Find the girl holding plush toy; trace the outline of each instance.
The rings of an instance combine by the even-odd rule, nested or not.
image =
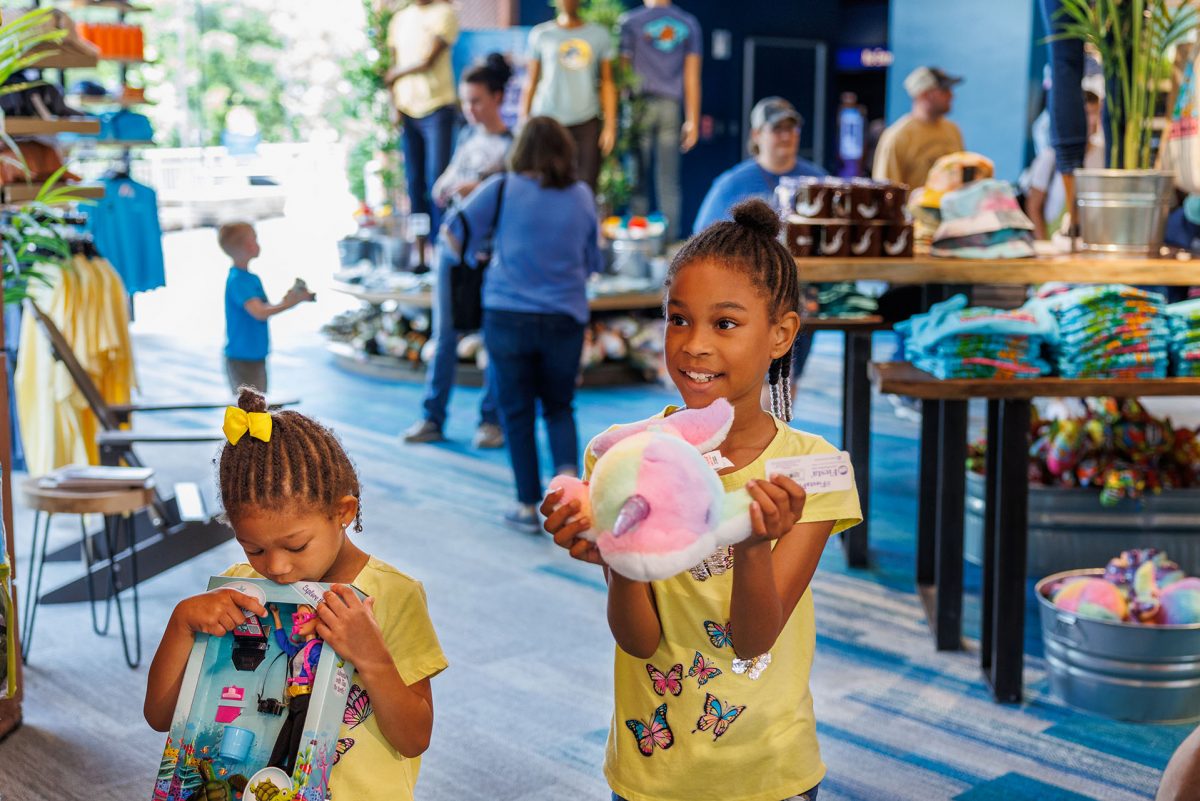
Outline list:
[[[229,568],[223,575],[267,579],[280,583],[321,582],[333,584],[316,609],[298,607],[293,630],[307,642],[313,635],[353,664],[354,671],[330,782],[333,798],[349,801],[388,801],[411,799],[422,754],[428,746],[434,720],[430,679],[447,666],[429,615],[422,585],[356,546],[347,530],[361,531],[360,484],[356,470],[335,434],[317,421],[296,411],[268,412],[265,398],[253,388],[241,387],[237,407],[227,408],[223,429],[228,441],[221,447],[217,479],[225,515],[249,561]],[[181,600],[172,613],[149,672],[143,713],[153,729],[168,731],[196,634],[223,637],[244,619],[243,609],[264,618],[268,612],[257,599],[230,589],[222,588]],[[286,694],[292,703],[307,707],[306,686]],[[282,747],[293,752],[298,745],[290,739]],[[363,602],[347,584],[369,596]]]
[[[744,801],[813,800],[824,774],[808,682],[816,636],[810,583],[828,538],[862,521],[851,475],[849,489],[809,494],[786,475],[767,475],[770,460],[838,453],[825,439],[790,428],[789,368],[792,347],[800,327],[800,282],[794,262],[778,239],[780,220],[768,204],[752,199],[733,208],[733,222],[717,222],[691,239],[674,258],[667,277],[665,358],[686,408],[669,407],[653,420],[608,430],[590,444],[585,463],[589,484],[558,480],[542,505],[546,530],[575,558],[604,565],[608,586],[608,619],[615,641],[615,706],[604,769],[615,799],[678,801],[702,797]],[[771,387],[773,414],[761,409],[760,390],[765,375]],[[681,451],[704,452],[710,468],[699,470]]]

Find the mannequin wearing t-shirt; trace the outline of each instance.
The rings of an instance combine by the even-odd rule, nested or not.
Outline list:
[[[457,102],[450,50],[458,35],[458,20],[452,4],[440,0],[414,0],[393,17],[388,29],[388,41],[394,65],[384,78],[391,90],[393,102],[400,116],[407,188],[412,213],[429,214],[432,232],[439,228],[441,214],[439,207],[430,201],[432,184],[448,167],[453,149],[453,130],[458,118]]]
[[[701,91],[702,32],[697,19],[668,0],[644,0],[644,7],[625,12],[619,21],[621,58],[640,78],[638,88],[641,110],[638,147],[640,159],[634,210],[641,214],[649,211],[650,163],[654,163],[654,184],[659,208],[667,219],[667,242],[679,239],[681,204],[679,178],[680,153],[687,153],[698,140]]]
[[[615,145],[617,136],[617,96],[611,68],[612,46],[609,32],[601,26],[583,21],[579,15],[580,0],[554,0],[558,14],[554,20],[536,26],[530,31],[528,75],[521,102],[521,117],[548,116],[566,127],[575,144],[578,177],[595,190],[598,180],[601,155],[608,155]]]

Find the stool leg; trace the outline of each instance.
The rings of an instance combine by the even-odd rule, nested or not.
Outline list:
[[[115,516],[111,523],[105,526],[110,557],[110,572],[113,584],[113,595],[125,659],[129,668],[135,668],[140,664],[141,654],[137,556],[134,540],[135,536],[132,517],[128,515]],[[127,587],[131,590],[132,599],[133,654],[131,650],[121,597],[121,591]],[[126,583],[118,560],[121,530],[126,533],[126,544],[130,551],[130,583]]]
[[[27,663],[31,645],[33,629],[36,617],[49,537],[50,525],[53,515],[46,512],[44,523],[41,527],[43,512],[36,511],[34,520],[30,570],[25,601],[24,619],[21,628],[21,655],[23,663]],[[39,527],[41,528],[40,545],[39,551]]]
[[[104,621],[102,626],[99,622],[96,607],[96,601],[94,584],[95,578],[92,572],[94,564],[98,555],[92,552],[93,545],[102,542],[103,537],[89,542],[85,515],[80,515],[81,533],[81,544],[85,565],[85,573],[89,604],[93,629],[96,634],[103,636],[107,634],[110,629],[112,601],[111,572],[106,573],[107,583],[105,595]]]

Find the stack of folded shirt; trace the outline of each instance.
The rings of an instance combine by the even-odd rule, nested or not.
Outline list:
[[[1161,378],[1167,376],[1168,360],[1167,346],[1170,330],[1162,295],[1123,285],[1101,285],[1069,289],[1059,286],[1045,288],[1025,307],[1044,309],[1052,315],[1058,327],[1050,347],[1058,373],[1065,378]]]
[[[1171,357],[1172,373],[1177,376],[1186,377],[1200,377],[1200,297],[1167,306],[1167,311],[1171,326],[1169,349]]]
[[[858,317],[876,314],[879,307],[875,298],[859,292],[855,282],[819,283],[817,297],[820,317]]]
[[[1041,356],[1042,346],[1053,330],[1053,322],[1045,313],[1035,309],[1002,310],[983,307],[967,308],[967,297],[961,294],[933,306],[928,313],[915,316],[896,325],[895,329],[905,337],[905,357],[917,367],[939,378],[1019,378],[1036,377],[1050,373],[1050,365]]]

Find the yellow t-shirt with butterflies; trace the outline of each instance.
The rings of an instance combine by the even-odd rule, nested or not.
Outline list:
[[[412,798],[421,758],[406,758],[392,747],[380,730],[360,678],[355,671],[337,747],[339,756],[332,770],[330,786],[332,801],[404,801]],[[400,676],[409,685],[438,674],[448,666],[429,616],[424,588],[422,584],[372,556],[352,584],[375,601],[373,611]],[[244,578],[264,578],[248,564],[241,563],[225,571],[222,575]]]
[[[809,679],[815,642],[815,625],[811,588],[804,593],[769,653],[750,660],[737,660],[728,637],[735,549],[723,548],[692,569],[652,585],[663,637],[653,658],[639,660],[616,647],[614,672],[615,710],[609,733],[604,771],[613,792],[631,801],[778,801],[811,789],[821,781],[826,771],[819,752]],[[766,479],[766,461],[777,458],[832,453],[838,450],[823,439],[777,421],[777,435],[759,457],[744,468],[720,477],[727,492],[741,488],[750,479]],[[833,534],[862,522],[857,488],[808,495],[800,522],[834,521]],[[596,458],[588,447],[585,470],[589,475]]]

